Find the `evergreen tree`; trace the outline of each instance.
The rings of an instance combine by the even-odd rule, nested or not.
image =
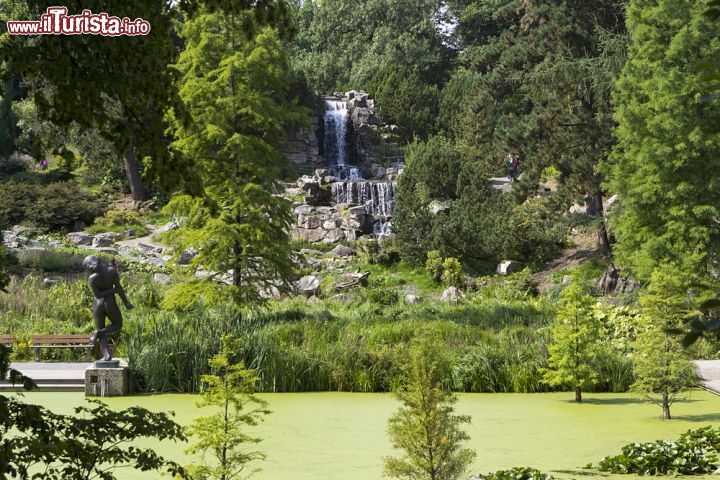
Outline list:
[[[478,81],[468,83],[468,90],[453,93],[465,98],[466,108],[462,111],[464,128],[452,127],[464,145],[463,150],[485,165],[479,170],[485,175],[502,173],[502,159],[510,152],[521,155],[523,178],[515,188],[520,200],[533,196],[544,171],[551,166],[560,172],[558,190],[550,198],[554,200],[556,212],[564,212],[573,199],[592,195],[598,215],[598,240],[605,253],[609,253],[610,246],[602,212],[602,177],[597,167],[607,156],[612,145],[612,111],[610,103],[610,88],[622,62],[624,30],[622,5],[613,0],[575,1],[560,2],[548,0],[532,1],[507,0],[490,2],[473,2],[465,10],[473,9],[484,22],[492,21],[496,33],[483,35],[481,44],[469,46],[462,59],[467,67],[480,76]]]
[[[641,298],[642,313],[649,317],[651,328],[638,336],[636,343],[637,354],[634,360],[635,383],[630,388],[661,407],[665,419],[671,419],[670,407],[678,395],[695,385],[696,368],[689,358],[687,352],[675,336],[668,333],[681,327],[693,312],[688,304],[687,287],[678,279],[678,275],[670,269],[666,267],[656,270],[653,274],[648,288]]]
[[[552,342],[548,349],[549,353],[548,366],[544,374],[544,381],[551,386],[567,386],[575,390],[575,402],[582,402],[582,391],[594,385],[597,380],[597,375],[591,364],[594,357],[600,333],[600,327],[599,322],[594,314],[593,307],[595,300],[587,293],[587,289],[578,280],[574,280],[563,292],[557,314],[556,322],[552,331]]]
[[[168,211],[188,219],[169,239],[182,251],[190,246],[198,249],[197,262],[218,275],[209,275],[204,281],[180,285],[172,298],[188,306],[199,297],[214,298],[220,287],[217,276],[232,270],[231,292],[236,303],[257,299],[261,291],[282,286],[292,273],[291,253],[287,233],[291,219],[289,202],[274,194],[276,183],[287,163],[278,149],[284,139],[287,126],[305,121],[307,114],[288,97],[288,64],[277,32],[268,26],[251,39],[246,38],[246,23],[253,20],[250,13],[229,13],[219,10],[201,9],[187,21],[182,32],[187,46],[176,66],[181,73],[180,94],[192,119],[190,123],[176,122],[174,148],[181,157],[193,162],[202,185],[202,194],[198,196],[178,195],[167,206]]]
[[[455,415],[453,406],[458,398],[451,393],[443,390],[437,377],[436,365],[432,361],[432,353],[419,348],[414,352],[409,374],[405,384],[395,394],[402,404],[399,410],[390,418],[388,430],[394,447],[403,450],[403,457],[385,457],[385,475],[392,477],[411,480],[454,480],[462,477],[475,455],[473,451],[463,447],[463,443],[470,437],[460,429],[461,425],[470,422],[470,417]]]
[[[293,43],[296,61],[314,89],[324,94],[330,94],[337,90],[353,88],[357,89],[364,88],[373,79],[393,69],[415,72],[425,84],[440,85],[444,80],[456,54],[437,24],[444,22],[443,8],[444,2],[436,0],[368,0],[361,2],[354,0],[300,1],[294,12],[298,27],[297,36]]]
[[[622,208],[613,223],[618,240],[616,255],[619,262],[641,278],[647,279],[659,264],[669,262],[684,272],[697,274],[701,278],[714,269],[720,246],[720,138],[717,134],[720,123],[720,111],[716,102],[703,102],[703,94],[707,91],[703,79],[704,73],[695,65],[715,61],[720,54],[720,29],[717,22],[706,15],[709,1],[681,0],[660,3],[648,0],[631,0],[627,8],[627,23],[632,37],[628,60],[616,85],[613,99],[616,107],[618,145],[612,157],[610,187],[620,195]]]
[[[222,351],[210,360],[210,366],[213,373],[202,377],[204,388],[197,404],[198,408],[211,407],[216,408],[216,413],[196,418],[187,430],[188,434],[197,440],[186,452],[190,454],[203,454],[203,464],[194,464],[186,468],[191,478],[197,480],[235,480],[248,478],[260,469],[251,467],[253,463],[266,458],[261,451],[244,449],[245,445],[253,446],[262,440],[246,433],[247,427],[257,425],[263,420],[263,416],[269,414],[266,402],[255,395],[255,387],[259,379],[253,370],[247,369],[243,363],[233,363],[232,356],[239,348],[238,342],[230,338],[224,338]],[[209,461],[205,458],[208,454],[213,458]]]

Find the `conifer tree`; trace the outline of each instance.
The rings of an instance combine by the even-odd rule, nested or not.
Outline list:
[[[679,394],[695,385],[696,369],[678,338],[670,333],[682,326],[684,322],[693,312],[687,301],[687,289],[672,270],[666,267],[655,271],[648,288],[641,298],[642,313],[649,318],[650,329],[638,336],[636,343],[637,353],[634,366],[635,381],[630,389],[661,407],[665,419],[671,419],[670,407]]]
[[[628,60],[616,85],[613,98],[616,109],[618,143],[611,161],[611,189],[619,194],[622,207],[613,223],[618,240],[616,254],[618,261],[640,278],[648,279],[659,264],[670,262],[685,273],[692,272],[700,278],[713,269],[720,249],[720,147],[720,109],[717,102],[706,102],[703,98],[708,89],[702,78],[707,74],[696,65],[716,61],[720,53],[720,24],[707,15],[709,1],[682,0],[663,2],[632,0],[627,7],[627,22],[631,37]]]
[[[591,365],[600,333],[599,322],[593,312],[594,299],[587,293],[587,289],[579,281],[574,280],[563,292],[552,333],[552,343],[549,347],[549,363],[544,375],[544,381],[551,386],[566,386],[574,389],[576,402],[582,402],[582,391],[594,385],[597,380],[597,374]]]
[[[202,376],[204,389],[197,404],[198,408],[212,407],[216,409],[215,413],[195,419],[186,432],[196,440],[187,451],[191,454],[202,453],[203,463],[190,465],[187,470],[191,478],[197,480],[236,480],[248,478],[260,469],[252,465],[265,458],[263,453],[255,449],[255,445],[262,440],[247,433],[247,427],[256,425],[262,421],[264,416],[270,413],[266,402],[254,394],[258,378],[254,371],[246,368],[243,362],[233,363],[232,356],[239,348],[239,342],[226,336],[223,340],[223,350],[210,360],[211,374]]]
[[[402,450],[402,457],[385,457],[385,474],[391,477],[410,480],[454,480],[462,477],[475,455],[472,450],[463,447],[463,443],[470,438],[461,428],[461,424],[470,423],[470,417],[455,415],[453,406],[457,401],[457,397],[450,392],[443,390],[437,377],[436,365],[432,361],[432,353],[423,348],[418,348],[413,354],[412,362],[406,383],[395,394],[402,404],[399,410],[390,418],[388,430],[394,447]]]
[[[201,296],[210,299],[223,290],[219,277],[231,271],[232,279],[230,293],[237,304],[257,299],[261,291],[282,286],[292,273],[291,253],[287,233],[291,219],[289,202],[275,195],[276,183],[287,164],[279,148],[286,136],[286,127],[306,120],[306,113],[289,98],[288,63],[277,32],[268,26],[248,40],[246,24],[253,18],[250,12],[227,12],[202,8],[184,24],[183,35],[187,45],[176,66],[181,73],[180,95],[192,120],[189,124],[177,121],[175,125],[176,140],[171,144],[181,157],[193,162],[202,185],[202,194],[197,196],[178,195],[166,206],[169,212],[185,217],[187,221],[169,238],[182,250],[191,246],[200,250],[196,261],[215,273],[200,282],[182,284],[172,297],[187,305]]]

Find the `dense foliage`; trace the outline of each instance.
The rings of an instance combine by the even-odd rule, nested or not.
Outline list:
[[[91,224],[94,219],[102,211],[102,205],[90,195],[79,190],[79,185],[73,181],[42,184],[8,181],[0,183],[0,223],[8,226],[21,224],[36,227],[48,231],[69,230],[77,222]]]
[[[203,191],[197,196],[176,195],[166,207],[167,211],[187,219],[168,239],[182,250],[192,246],[200,252],[195,262],[214,272],[232,272],[231,298],[237,303],[257,299],[260,291],[284,285],[292,271],[287,231],[290,221],[290,205],[288,201],[273,194],[274,183],[280,177],[286,161],[278,149],[290,124],[302,123],[304,112],[289,97],[288,65],[277,31],[268,27],[250,39],[246,38],[245,25],[252,20],[249,12],[241,15],[201,9],[194,17],[187,19],[182,34],[187,45],[176,66],[182,75],[180,95],[193,119],[189,124],[176,119],[176,139],[171,146],[183,157],[195,163]],[[181,285],[175,297],[185,309],[199,298],[209,301],[218,295],[218,282],[213,274],[203,281]]]
[[[622,453],[618,455],[604,458],[598,465],[598,470],[619,474],[662,475],[677,474],[686,475],[701,475],[715,471],[717,467],[714,462],[718,459],[714,453],[707,453],[702,443],[682,440],[676,441],[659,440],[655,442],[643,443],[632,443],[622,447]]]
[[[713,271],[720,242],[720,230],[717,222],[720,199],[718,195],[720,143],[717,133],[720,123],[720,110],[717,103],[704,101],[706,84],[702,81],[705,74],[693,65],[716,61],[720,52],[719,22],[706,15],[708,1],[679,1],[657,3],[641,0],[633,0],[627,7],[627,20],[631,36],[628,60],[615,87],[614,102],[616,109],[618,144],[611,163],[611,187],[622,198],[622,208],[613,224],[618,240],[617,259],[645,280],[660,263],[670,262],[684,272],[703,277]]]
[[[500,470],[496,472],[480,476],[477,478],[484,480],[554,480],[553,476],[542,472],[539,470],[529,467],[515,467],[508,470]]]
[[[179,465],[160,456],[151,448],[139,447],[133,443],[141,439],[168,440],[185,440],[182,428],[170,419],[167,414],[151,412],[141,407],[131,407],[125,410],[113,411],[101,402],[93,402],[88,406],[76,407],[73,415],[59,415],[39,406],[24,403],[19,398],[0,395],[0,477],[26,480],[37,477],[37,468],[43,472],[42,477],[54,480],[70,478],[81,480],[100,478],[107,480],[116,480],[118,469],[131,468],[143,471],[162,471],[181,478],[188,478]],[[9,350],[0,344],[0,378],[5,378],[8,372]],[[10,379],[31,388],[33,382],[17,373],[10,370]]]

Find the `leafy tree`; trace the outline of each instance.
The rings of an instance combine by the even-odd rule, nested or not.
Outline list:
[[[174,422],[164,413],[155,413],[139,407],[134,407],[116,412],[96,400],[90,407],[76,407],[75,415],[67,416],[53,413],[40,406],[22,403],[19,398],[0,395],[0,478],[17,478],[24,480],[38,477],[40,471],[44,479],[56,480],[69,478],[81,480],[95,479],[114,480],[118,468],[128,467],[143,471],[163,471],[181,478],[188,478],[184,471],[179,465],[160,456],[151,448],[139,448],[136,443],[139,439],[147,438],[157,440],[185,440],[182,428]],[[33,382],[16,371],[9,370],[9,350],[0,344],[0,378],[8,378],[15,383],[23,384],[28,390],[34,386]]]
[[[472,450],[463,447],[463,443],[470,438],[460,427],[470,421],[470,417],[455,415],[453,406],[458,398],[442,388],[438,378],[437,367],[426,349],[420,348],[414,352],[406,384],[395,393],[403,406],[390,418],[388,431],[394,447],[403,450],[402,457],[385,457],[385,475],[402,479],[453,480],[462,477],[475,455]]]
[[[617,145],[610,164],[610,188],[619,194],[623,205],[613,224],[618,239],[617,260],[641,278],[648,279],[659,264],[670,262],[683,272],[696,274],[701,279],[714,270],[720,244],[719,206],[720,194],[716,186],[720,180],[720,138],[717,134],[720,123],[720,110],[715,102],[702,101],[706,88],[702,71],[694,67],[699,63],[716,61],[720,52],[720,32],[718,22],[705,15],[710,2],[685,0],[658,3],[644,0],[631,0],[627,7],[627,21],[631,39],[628,60],[616,85],[613,98],[617,111]]]
[[[218,410],[214,414],[197,418],[187,430],[188,434],[196,438],[196,442],[188,449],[188,453],[193,454],[201,453],[203,457],[203,464],[189,466],[188,471],[192,479],[202,479],[233,480],[249,477],[260,469],[248,470],[252,463],[265,458],[262,452],[243,449],[244,445],[255,445],[262,440],[247,434],[246,427],[257,425],[269,412],[266,402],[255,395],[255,387],[259,379],[253,370],[247,369],[243,363],[233,363],[232,355],[239,350],[239,343],[229,338],[223,338],[223,350],[210,360],[210,366],[213,373],[202,377],[204,389],[197,404],[198,408],[214,407]],[[205,459],[209,453],[214,458],[209,462]]]
[[[176,65],[182,75],[180,94],[192,119],[190,123],[175,121],[176,140],[171,144],[180,157],[193,160],[203,186],[198,196],[178,195],[167,206],[168,211],[188,218],[168,239],[183,249],[192,246],[200,251],[196,261],[217,274],[208,276],[203,283],[188,283],[178,287],[188,294],[175,297],[191,303],[205,292],[210,296],[219,289],[218,276],[232,270],[231,294],[237,303],[259,298],[259,290],[280,286],[292,274],[291,253],[286,232],[291,221],[290,203],[274,194],[276,182],[287,162],[278,149],[285,137],[286,127],[306,120],[305,110],[295,105],[288,95],[288,64],[277,31],[267,27],[254,37],[247,40],[245,24],[252,19],[249,13],[240,14],[200,9],[195,16],[186,21],[182,34],[187,46]]]
[[[552,331],[552,342],[548,349],[549,353],[548,366],[544,374],[544,381],[551,386],[568,386],[575,391],[575,402],[582,402],[582,391],[594,385],[597,380],[597,375],[592,366],[596,345],[599,339],[600,325],[593,311],[594,299],[587,293],[587,289],[579,281],[575,280],[563,291],[558,310],[556,321]]]
[[[151,157],[149,176],[162,174],[168,182],[178,181],[183,170],[178,164],[170,165],[166,141],[163,135],[165,109],[176,101],[176,90],[173,85],[173,73],[167,68],[175,57],[176,49],[169,33],[171,29],[171,4],[149,0],[129,3],[110,2],[106,0],[96,0],[82,5],[94,12],[108,12],[119,17],[142,18],[150,22],[152,28],[149,34],[110,40],[98,35],[51,35],[6,37],[0,47],[0,57],[6,58],[11,69],[6,72],[30,80],[42,79],[47,84],[47,89],[35,92],[34,100],[42,118],[62,128],[76,124],[85,128],[93,128],[114,146],[118,155],[122,155],[130,189],[135,200],[148,200],[148,192],[141,179],[144,157]],[[36,19],[53,3],[42,0],[23,0],[24,12],[28,19]]]
[[[678,278],[678,274],[667,268],[657,270],[653,275],[649,286],[641,299],[643,313],[651,319],[651,329],[638,335],[636,343],[637,354],[634,368],[636,381],[630,388],[661,407],[665,419],[671,419],[670,407],[677,396],[685,390],[694,386],[696,370],[682,346],[671,332],[683,325],[684,321],[693,313],[687,302],[687,288]]]

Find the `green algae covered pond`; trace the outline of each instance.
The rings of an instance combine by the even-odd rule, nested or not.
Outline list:
[[[610,476],[581,469],[589,462],[596,462],[606,455],[619,453],[620,447],[630,442],[673,438],[686,430],[720,422],[720,397],[696,389],[687,399],[672,406],[674,420],[666,421],[660,418],[660,407],[640,402],[629,394],[588,394],[584,404],[574,404],[570,393],[532,394],[461,394],[457,412],[472,416],[472,424],[466,429],[471,437],[470,445],[478,454],[471,473],[480,473],[520,465],[533,466],[551,473],[557,478],[585,478],[592,476],[630,479],[634,476]],[[312,479],[343,480],[382,479],[382,457],[393,453],[386,435],[386,421],[398,405],[390,394],[327,393],[294,393],[290,394],[263,394],[273,412],[255,432],[264,439],[261,445],[268,457],[254,478],[261,480],[308,480]],[[195,397],[190,395],[159,395],[106,399],[110,405],[119,409],[135,405],[158,411],[175,411],[175,420],[184,425],[201,413],[194,405]],[[81,393],[25,393],[25,401],[44,405],[59,413],[69,413],[85,400]],[[157,452],[184,464],[190,460],[183,452],[185,445],[167,442],[157,445]],[[124,471],[120,477],[124,480],[156,479],[157,474],[146,474]]]

